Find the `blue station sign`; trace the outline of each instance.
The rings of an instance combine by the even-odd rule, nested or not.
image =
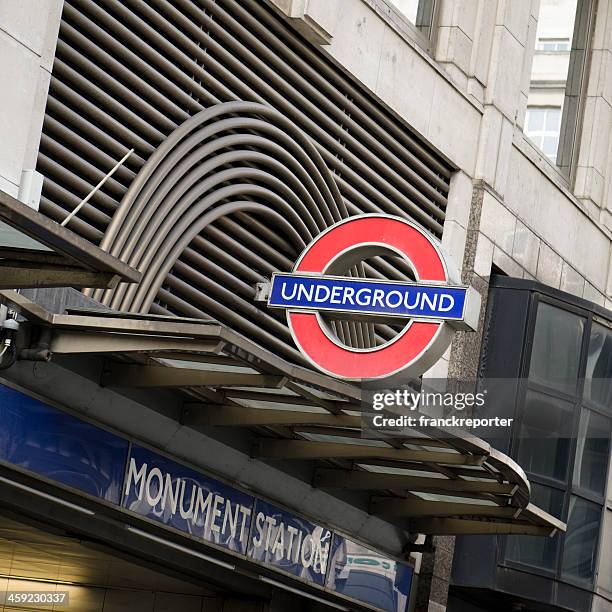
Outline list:
[[[103,429],[0,383],[0,460],[30,471],[41,476],[114,504],[120,504],[123,478],[129,446],[128,441]]]
[[[0,383],[0,413],[3,425],[0,429],[0,461],[69,487],[214,546],[224,549],[267,568],[319,588],[372,606],[385,612],[406,612],[413,570],[411,565],[398,562],[307,519],[150,449],[110,432],[103,428]]]
[[[123,506],[131,511],[203,540],[242,554],[246,554],[254,500],[251,496],[221,482],[138,445],[132,445],[124,489]]]
[[[415,318],[441,320],[463,320],[467,293],[467,287],[420,283],[421,284],[400,283],[341,277],[284,273],[273,275],[268,306],[292,310],[325,311],[342,315],[355,315],[385,317]]]
[[[321,586],[325,583],[332,534],[330,530],[261,500],[257,500],[255,514],[253,531],[248,553],[249,557],[280,570]]]

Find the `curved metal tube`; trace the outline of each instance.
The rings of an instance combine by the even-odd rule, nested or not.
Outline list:
[[[197,234],[209,224],[221,217],[235,212],[248,210],[273,217],[281,225],[285,225],[285,231],[291,231],[291,227],[280,214],[253,202],[237,202],[225,204],[216,208],[199,218],[201,211],[207,209],[211,204],[204,202],[199,206],[195,207],[173,230],[165,242],[164,247],[159,250],[147,271],[130,307],[134,310],[140,312],[146,312],[154,298],[157,290],[161,285],[165,277],[180,254]],[[219,192],[213,195],[215,200],[222,199],[236,191],[236,187],[229,187],[226,193]],[[293,229],[294,238],[301,242],[301,238]],[[169,246],[173,246],[171,250],[167,250]],[[306,244],[302,242],[303,248]]]
[[[149,158],[131,184],[113,215],[101,244],[108,251],[144,273],[139,286],[122,284],[113,290],[95,290],[88,293],[105,304],[122,311],[149,312],[157,296],[165,296],[164,283],[185,285],[189,281],[191,298],[208,306],[207,314],[218,317],[275,348],[295,361],[300,360],[283,321],[253,302],[253,290],[239,278],[235,284],[224,266],[241,271],[242,277],[261,280],[274,271],[290,269],[297,254],[320,232],[348,215],[347,203],[341,197],[336,177],[332,176],[321,154],[305,134],[277,110],[255,102],[230,102],[215,105],[194,115],[174,130]],[[355,346],[371,346],[378,334],[393,335],[394,330],[352,323],[334,325],[339,337]],[[383,278],[385,268],[401,273],[381,260],[363,266],[360,273]],[[233,303],[230,307],[222,307],[211,295],[220,296]],[[191,311],[182,301],[179,313]],[[231,295],[223,285],[236,287]],[[171,271],[176,267],[181,278]]]

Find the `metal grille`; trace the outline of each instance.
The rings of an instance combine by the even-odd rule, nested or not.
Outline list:
[[[307,135],[333,177],[346,214],[382,212],[411,218],[441,237],[451,167],[398,120],[265,6],[261,0],[122,0],[70,0],[65,2],[37,167],[45,175],[41,212],[61,222],[131,147],[136,151],[70,222],[70,228],[98,245],[102,245],[116,210],[144,164],[172,132],[196,114],[220,103],[243,100],[270,106]],[[292,360],[299,360],[281,314],[267,311],[253,302],[255,281],[264,280],[272,270],[289,270],[299,249],[280,225],[262,223],[255,213],[243,210],[226,216],[206,226],[177,259],[148,308],[153,313],[215,317]],[[387,326],[335,325],[336,332],[347,344],[366,347],[389,339],[396,332]],[[360,270],[371,277],[409,278],[410,270],[395,259],[377,259]],[[94,296],[110,304],[113,296],[98,293]],[[257,193],[246,198],[258,202]]]

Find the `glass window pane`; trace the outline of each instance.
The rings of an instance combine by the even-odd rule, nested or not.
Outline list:
[[[562,574],[581,580],[591,582],[594,575],[601,516],[601,507],[578,497],[572,496],[569,510],[567,532],[565,536],[562,566]]]
[[[531,483],[531,502],[543,509],[547,512],[560,519],[562,518],[563,510],[564,494],[563,490],[556,489],[536,483]]]
[[[560,109],[551,108],[546,112],[545,127],[545,131],[553,131],[558,133],[560,126]]]
[[[542,150],[545,154],[550,156],[552,155],[556,155],[558,144],[558,137],[554,136],[544,136],[542,144]]]
[[[573,479],[574,484],[602,496],[604,495],[605,489],[610,442],[610,420],[589,410],[582,411],[577,443]]]
[[[534,145],[540,149],[542,148],[542,137],[538,136],[534,136],[530,135],[529,138],[533,143]]]
[[[584,397],[599,405],[612,408],[612,331],[601,325],[593,323],[590,336],[586,371],[585,376]]]
[[[576,393],[580,355],[585,319],[576,315],[545,303],[540,303],[538,308],[529,375],[530,379],[542,384],[559,390],[572,395]]]
[[[539,39],[536,45],[536,49],[543,51],[552,52],[550,51],[566,52],[570,50],[570,45],[568,39]]]
[[[528,108],[527,128],[529,132],[537,131],[541,131],[544,127],[545,113],[545,109],[539,108]]]
[[[419,0],[392,0],[392,3],[409,19],[411,23],[416,24],[417,15]]]
[[[565,482],[568,476],[567,472],[573,423],[574,406],[570,403],[533,391],[528,391],[522,416],[518,444],[518,462],[525,471]]]
[[[391,0],[391,2],[407,19],[427,36],[429,37],[432,24],[434,4],[434,0]]]
[[[531,566],[551,570],[555,569],[557,550],[559,543],[559,536],[549,538],[534,536],[509,536],[507,540],[506,559],[522,563]],[[532,483],[532,492],[531,499],[533,503],[550,513],[560,518],[562,513],[564,496],[562,491]]]
[[[552,152],[552,141],[544,141],[548,148],[543,151],[550,160],[568,174],[578,127],[579,98],[584,78],[587,53],[587,43],[590,39],[591,15],[595,3],[572,0],[540,0],[537,21],[535,52],[531,67],[528,107],[545,107],[557,109],[560,118],[552,117],[550,123],[534,129],[527,120],[523,128],[528,137],[533,137],[535,129],[538,135],[556,137],[558,145]]]

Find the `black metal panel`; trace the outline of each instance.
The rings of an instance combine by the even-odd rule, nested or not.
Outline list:
[[[495,589],[498,549],[498,537],[485,535],[471,536],[461,536],[456,538],[453,561],[452,576],[453,583],[463,586],[481,589]]]
[[[530,293],[526,291],[519,291],[492,286],[489,292],[479,371],[480,378],[519,378],[520,374],[530,298]]]

